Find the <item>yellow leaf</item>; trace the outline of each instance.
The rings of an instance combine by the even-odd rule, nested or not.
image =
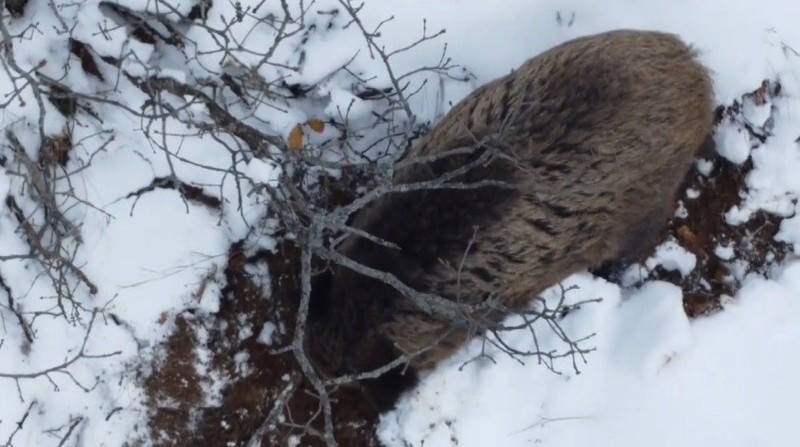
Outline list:
[[[296,125],[291,131],[288,137],[288,147],[292,150],[296,151],[300,151],[303,147],[303,139],[304,135],[303,131],[299,125]]]
[[[318,133],[324,132],[325,124],[322,120],[316,118],[314,118],[307,121],[307,125],[314,131]]]

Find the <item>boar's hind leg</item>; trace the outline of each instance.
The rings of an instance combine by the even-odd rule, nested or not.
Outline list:
[[[632,263],[640,261],[653,250],[662,232],[666,227],[673,212],[672,198],[666,200],[639,219],[627,224],[622,221],[619,225],[619,238],[618,249],[616,253],[611,253],[612,257],[606,259],[593,269],[593,273],[612,282],[619,282],[626,267]]]
[[[639,260],[653,249],[657,241],[658,237],[667,226],[669,220],[673,213],[673,206],[671,198],[669,200],[665,200],[657,207],[653,209],[638,220],[629,225],[623,225],[624,232],[620,241],[618,258],[621,262],[630,263]]]

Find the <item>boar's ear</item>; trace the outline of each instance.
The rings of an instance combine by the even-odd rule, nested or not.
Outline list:
[[[418,374],[413,368],[404,364],[393,368],[376,378],[362,380],[360,384],[365,396],[379,413],[392,410],[400,395],[412,388],[418,383]],[[358,354],[354,356],[355,367],[358,371],[365,372],[371,371],[390,363],[402,355],[384,335],[373,333],[365,337],[364,341],[358,346]]]

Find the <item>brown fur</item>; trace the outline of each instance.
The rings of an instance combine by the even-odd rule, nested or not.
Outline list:
[[[510,308],[521,308],[538,293],[576,271],[608,261],[632,256],[664,227],[672,211],[672,198],[712,125],[712,84],[705,68],[697,62],[693,51],[672,34],[622,30],[576,39],[537,55],[511,74],[484,85],[454,107],[413,150],[411,155],[428,156],[483,141],[502,154],[457,179],[462,182],[496,179],[515,185],[515,189],[493,186],[471,189],[439,189],[389,194],[358,213],[351,225],[401,246],[399,252],[351,235],[338,251],[363,264],[392,273],[417,290],[468,303],[479,303],[491,295]],[[309,339],[312,355],[331,374],[353,373],[384,365],[399,353],[410,353],[435,345],[410,363],[416,370],[428,370],[468,340],[467,328],[453,329],[451,322],[425,314],[393,288],[340,266],[314,292]],[[396,185],[429,180],[474,160],[486,147],[472,155],[452,156],[432,163],[408,165],[394,175]],[[391,405],[397,393],[371,382],[375,392],[394,393],[377,404],[384,409]],[[384,379],[392,386],[408,386],[409,379],[396,371]]]

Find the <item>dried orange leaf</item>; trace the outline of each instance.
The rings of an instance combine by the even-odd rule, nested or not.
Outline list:
[[[303,139],[304,135],[303,131],[299,125],[296,125],[291,131],[288,138],[288,146],[291,150],[298,151],[302,150],[303,144]]]
[[[322,120],[316,118],[314,118],[307,121],[308,126],[314,131],[318,133],[324,132],[325,124]]]

